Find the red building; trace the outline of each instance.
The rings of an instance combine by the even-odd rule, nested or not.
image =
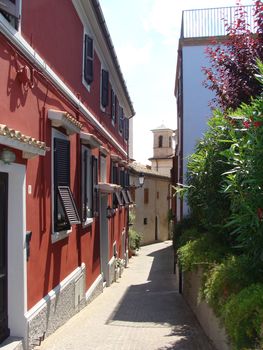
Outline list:
[[[24,349],[31,348],[44,336],[51,333],[88,303],[114,280],[115,260],[117,256],[125,261],[127,254],[127,225],[129,198],[125,193],[128,184],[129,136],[129,120],[135,113],[98,0],[40,0],[36,1],[22,0],[0,0],[0,74],[1,78],[0,103],[0,289],[0,342],[10,336],[22,337]]]

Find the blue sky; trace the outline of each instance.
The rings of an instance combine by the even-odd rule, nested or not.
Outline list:
[[[138,161],[145,164],[152,155],[152,146],[153,142],[151,130],[164,123],[168,128],[176,129],[176,101],[173,94],[175,78],[178,42],[181,24],[182,10],[187,9],[227,6],[236,5],[236,0],[187,0],[183,1],[175,0],[99,0],[120,64],[136,113],[134,120],[134,158]],[[242,5],[252,4],[253,0],[243,0]]]

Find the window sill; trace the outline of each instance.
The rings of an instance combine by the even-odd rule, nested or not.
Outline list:
[[[51,236],[51,240],[53,244],[54,243],[63,239],[67,238],[72,231],[72,229],[68,230],[56,232],[53,232]]]
[[[94,219],[92,218],[87,218],[85,222],[82,223],[82,228],[85,228],[93,223]]]
[[[90,92],[91,88],[91,82],[89,85],[84,78],[83,76],[82,78],[82,84],[84,85],[88,92]]]

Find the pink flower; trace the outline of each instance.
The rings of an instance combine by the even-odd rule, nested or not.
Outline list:
[[[263,209],[262,208],[258,208],[257,210],[257,214],[259,221],[262,221],[263,217]]]
[[[253,123],[254,127],[258,128],[259,127],[263,124],[262,123],[261,121],[257,121]]]
[[[243,126],[248,129],[249,127],[250,129],[251,122],[249,121],[243,121]]]

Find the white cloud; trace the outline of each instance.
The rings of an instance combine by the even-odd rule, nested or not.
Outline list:
[[[152,8],[150,10],[147,18],[145,19],[144,24],[146,30],[151,30],[155,31],[160,34],[164,37],[164,43],[173,45],[177,43],[179,31],[180,31],[180,11],[178,11],[178,5],[177,1],[173,0],[154,0],[152,4]]]
[[[118,57],[122,68],[125,74],[131,74],[129,73],[138,67],[138,66],[143,65],[148,63],[151,57],[152,52],[152,45],[149,41],[145,45],[140,47],[136,46],[131,43],[129,43],[124,46],[118,48]]]

